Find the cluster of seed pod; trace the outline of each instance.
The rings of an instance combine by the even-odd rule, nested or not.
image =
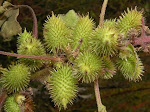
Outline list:
[[[143,65],[133,45],[128,42],[130,38],[129,36],[132,28],[140,34],[142,14],[142,12],[136,9],[128,9],[119,19],[109,20],[105,20],[102,27],[97,27],[92,19],[88,15],[84,16],[77,14],[74,10],[70,10],[68,13],[63,15],[61,14],[57,16],[52,13],[52,15],[47,17],[46,24],[45,22],[43,31],[44,39],[44,44],[37,39],[32,36],[32,34],[26,31],[19,35],[18,40],[18,54],[34,55],[39,56],[58,56],[63,57],[64,60],[61,62],[45,62],[41,60],[31,59],[19,58],[16,65],[11,65],[3,74],[1,78],[1,82],[4,89],[6,89],[10,93],[16,94],[24,90],[29,84],[30,78],[34,72],[41,70],[44,66],[44,63],[53,68],[47,76],[46,86],[49,91],[54,103],[61,110],[62,108],[66,109],[68,104],[72,104],[73,101],[77,95],[78,89],[77,82],[88,83],[94,82],[95,79],[100,78],[105,79],[109,79],[113,77],[117,71],[120,71],[127,80],[136,81],[140,79],[143,72]],[[14,95],[7,98],[5,106],[5,111],[10,112],[10,107],[12,112],[19,112],[20,108],[16,101]],[[82,38],[82,42],[80,41]]]

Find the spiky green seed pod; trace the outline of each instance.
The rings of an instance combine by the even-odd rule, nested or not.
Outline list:
[[[19,34],[18,41],[17,40],[18,44],[19,45],[27,39],[29,39],[33,38],[30,32],[27,32],[26,28],[23,33]]]
[[[75,66],[77,66],[77,71],[76,71],[79,78],[80,80],[81,78],[82,82],[88,83],[92,82],[97,78],[98,78],[102,69],[102,61],[99,57],[92,53],[88,52],[83,52],[85,53],[81,53],[77,58],[75,61]]]
[[[128,52],[129,53],[122,53],[122,56],[120,57],[124,57],[119,59],[116,61],[116,63],[118,67],[118,68],[124,76],[125,78],[130,80],[131,81],[139,81],[137,80],[141,79],[141,77],[144,71],[144,68],[142,63],[140,59],[135,51],[134,47],[130,44],[127,46]],[[125,56],[126,55],[128,56]]]
[[[13,95],[9,96],[8,96],[4,104],[4,108],[5,112],[20,112],[20,108],[18,104],[15,100],[15,96]]]
[[[103,24],[104,27],[115,28],[116,28],[116,19],[114,19],[110,20],[106,19]]]
[[[127,12],[125,12],[121,15],[123,16],[120,16],[117,22],[117,27],[121,33],[122,33],[126,36],[125,37],[127,36],[127,32],[131,29],[133,28],[137,30],[138,31],[142,30],[141,29],[141,24],[142,26],[141,22],[142,16],[142,11],[137,11],[137,10],[136,6],[135,9],[127,9]]]
[[[111,56],[115,54],[117,50],[118,40],[117,41],[118,37],[118,34],[116,30],[112,28],[106,27],[100,27],[98,28],[97,28],[95,32],[94,31],[93,36],[90,43],[91,43],[91,49],[95,51],[95,53],[101,56]]]
[[[67,27],[71,28],[69,29],[74,29],[74,28],[76,25],[79,19],[79,18],[75,11],[73,10],[69,10],[66,14],[66,15],[61,17],[65,23]]]
[[[9,92],[18,92],[24,90],[28,85],[30,80],[30,76],[29,69],[28,67],[22,64],[18,64],[14,65],[11,65],[8,69],[7,71],[3,72],[3,77],[2,75],[1,81],[3,85],[3,89],[4,88]]]
[[[73,99],[76,97],[77,91],[77,79],[75,78],[71,69],[71,67],[70,67],[66,65],[67,66],[62,66],[62,67],[56,70],[55,70],[50,74],[52,75],[50,79],[50,82],[48,82],[49,84],[49,88],[48,88],[50,91],[51,97],[53,100],[56,106],[57,105],[61,111],[61,107],[62,108],[66,109],[68,103],[72,104]]]
[[[109,59],[111,58],[103,57],[103,65],[104,71],[103,75],[100,76],[101,78],[106,79],[110,79],[115,75],[116,71],[116,70],[114,63]]]
[[[137,80],[141,79],[141,77],[144,71],[143,72],[144,68],[143,65],[139,58],[137,59],[133,56],[128,57],[125,61],[125,59],[121,60],[123,59],[117,60],[117,64],[119,69],[125,78],[131,81],[139,81]]]
[[[38,40],[34,38],[30,38],[32,39],[27,39],[18,46],[18,51],[17,49],[18,54],[32,55],[39,56],[44,56],[46,55],[45,50],[41,42]],[[43,65],[43,60],[31,59],[24,58],[20,58],[20,61],[24,63],[26,65],[30,67],[31,68],[29,69],[34,71],[39,68]]]
[[[47,43],[47,48],[51,51],[55,53],[59,51],[59,49],[63,49],[62,50],[66,48],[67,47],[70,40],[69,39],[69,31],[67,27],[64,22],[59,18],[61,17],[56,17],[53,13],[51,17],[47,17],[48,19],[44,25],[44,29],[43,31],[45,39],[46,45]]]
[[[77,48],[79,44],[79,39],[80,41],[82,37],[83,41],[81,46],[80,49],[81,50],[87,50],[89,46],[88,42],[89,44],[89,40],[91,37],[91,35],[93,31],[95,25],[94,24],[93,20],[89,19],[89,15],[82,17],[80,17],[78,22],[75,27],[73,33],[72,45],[73,49],[76,49]]]

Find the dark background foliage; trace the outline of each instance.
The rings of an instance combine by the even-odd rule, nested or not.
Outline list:
[[[103,104],[107,107],[108,112],[150,112],[150,84],[150,73],[149,68],[150,68],[149,64],[150,54],[139,52],[140,56],[144,64],[145,69],[145,73],[142,78],[143,80],[139,82],[130,82],[124,79],[122,75],[118,73],[115,77],[110,80],[99,80],[102,99]],[[68,10],[73,9],[77,12],[81,14],[86,15],[88,12],[95,21],[97,25],[99,20],[99,15],[101,7],[103,0],[6,0],[15,5],[20,5],[22,4],[31,6],[34,10],[37,16],[38,22],[39,37],[42,41],[43,36],[42,35],[43,24],[46,19],[46,15],[51,15],[52,10],[56,14],[65,14]],[[138,7],[138,10],[144,10],[144,16],[146,20],[146,25],[150,27],[150,4],[149,0],[109,0],[106,12],[105,18],[110,19],[117,18],[123,11],[127,9],[127,7],[131,8]],[[63,112],[96,112],[97,107],[94,94],[93,84],[81,84],[80,86],[79,97],[75,100],[74,105],[71,106]],[[52,104],[48,93],[44,86],[37,82],[31,83],[36,94],[33,96],[35,104],[35,112],[54,112],[58,111],[54,108],[53,102]],[[32,31],[32,19],[28,9],[21,9],[18,19],[23,29],[25,28],[29,31]],[[15,35],[11,41],[7,42],[3,42],[3,38],[0,36],[0,50],[12,52],[16,52],[16,37]],[[5,67],[15,62],[16,58],[4,56],[0,55],[0,63]]]

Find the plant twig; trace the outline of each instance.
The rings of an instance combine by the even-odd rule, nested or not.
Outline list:
[[[30,6],[26,5],[18,5],[14,8],[20,8],[24,7],[29,9],[32,15],[33,19],[33,35],[36,39],[38,36],[38,30],[37,19],[34,11]]]
[[[99,26],[100,28],[103,24],[105,13],[105,11],[107,6],[108,0],[104,0],[101,11],[100,15]]]
[[[145,27],[144,18],[141,19],[142,24],[141,35],[140,37],[136,38],[132,41],[132,43],[134,46],[141,45],[142,50],[145,52],[150,52],[149,50],[150,50],[148,46],[147,45],[149,42],[150,44],[150,36],[147,36],[146,34]]]
[[[6,52],[2,51],[0,51],[0,54],[5,55],[16,57],[22,58],[26,58],[37,59],[47,60],[58,61],[62,61],[62,59],[58,57],[53,57],[45,56],[41,56],[27,55],[19,54]]]
[[[94,82],[94,86],[96,99],[97,102],[98,112],[100,112],[101,109],[100,108],[102,104],[100,94],[99,87],[98,80],[97,78]]]
[[[7,97],[7,95],[6,91],[2,90],[2,93],[0,95],[0,112],[1,112],[1,111],[3,104]]]
[[[101,100],[100,93],[99,89],[98,78],[94,81],[94,85],[96,100],[97,102],[98,112],[101,112],[101,106],[103,106]],[[106,9],[108,1],[109,0],[104,0],[101,11],[100,16],[99,27],[102,27],[104,19]]]

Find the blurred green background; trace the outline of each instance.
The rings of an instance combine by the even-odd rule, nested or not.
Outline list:
[[[140,57],[144,64],[145,69],[145,73],[142,79],[144,80],[137,82],[130,82],[124,79],[122,75],[118,73],[115,77],[110,80],[99,80],[101,95],[103,104],[107,107],[107,112],[150,112],[150,58],[150,54],[139,52]],[[100,11],[103,0],[6,0],[15,5],[20,5],[22,4],[31,6],[34,10],[37,16],[38,21],[38,25],[39,37],[42,41],[43,36],[42,32],[43,24],[46,19],[46,15],[51,15],[52,10],[56,14],[65,14],[68,10],[73,9],[77,12],[81,14],[86,15],[88,12],[98,25]],[[149,0],[109,0],[106,12],[105,18],[109,19],[116,18],[125,10],[129,7],[129,8],[133,8],[137,6],[139,10],[144,10],[144,16],[146,21],[146,25],[150,27],[150,4]],[[96,102],[94,94],[93,84],[81,84],[80,86],[79,97],[75,100],[73,105],[69,106],[67,110],[61,112],[96,112],[97,108]],[[48,91],[46,90],[44,86],[36,82],[31,83],[36,94],[33,96],[35,104],[35,112],[58,112],[54,107],[54,105],[49,97]],[[21,9],[18,19],[23,29],[27,28],[28,31],[32,31],[32,19],[28,9]],[[16,37],[13,37],[12,41],[7,42],[3,42],[2,36],[0,38],[0,50],[12,52],[16,52]],[[17,58],[4,56],[0,55],[0,64],[6,67],[10,64],[14,63]]]

